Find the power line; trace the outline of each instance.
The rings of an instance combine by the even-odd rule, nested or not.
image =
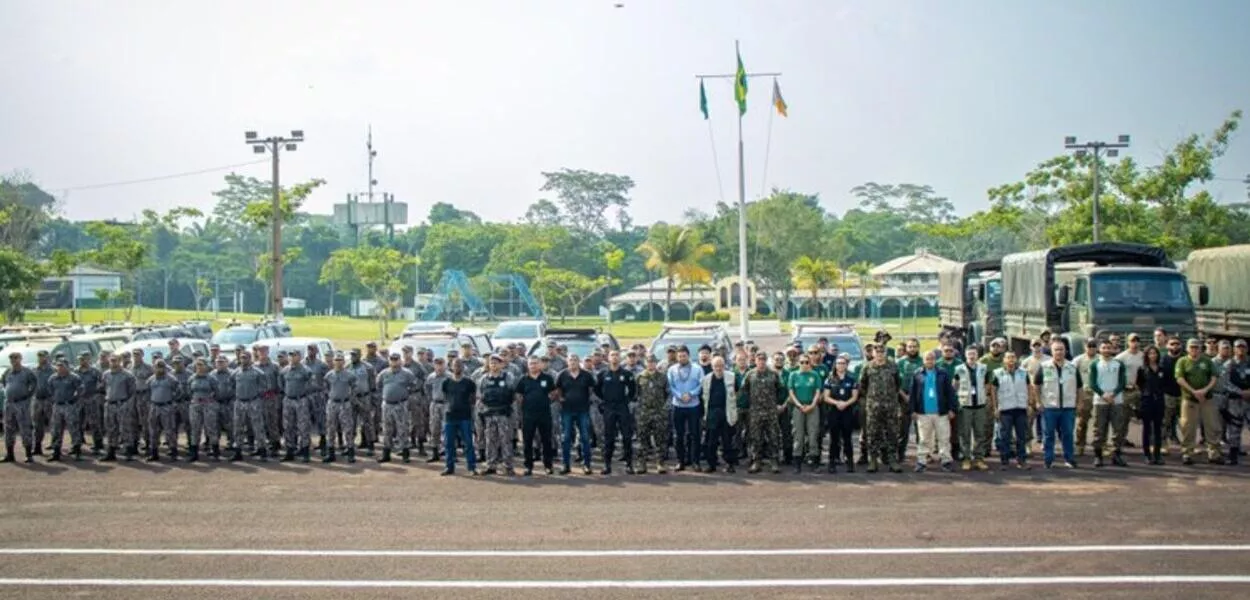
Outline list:
[[[138,179],[101,183],[59,188],[52,187],[48,189],[62,193],[68,192],[138,184],[187,177],[221,171],[268,162],[268,159],[252,161],[172,174]]]

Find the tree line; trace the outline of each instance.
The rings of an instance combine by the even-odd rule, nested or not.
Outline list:
[[[284,295],[304,299],[311,312],[346,312],[353,297],[374,299],[384,308],[395,308],[417,291],[432,293],[445,269],[463,270],[477,294],[489,299],[507,293],[491,274],[521,274],[551,315],[592,313],[611,294],[656,278],[666,280],[666,306],[674,293],[738,271],[738,207],[690,199],[679,222],[638,225],[629,214],[634,183],[629,176],[565,168],[545,173],[540,195],[517,222],[490,221],[451,202],[434,202],[423,222],[390,236],[376,229],[353,232],[303,208],[304,201],[326,182],[314,179],[281,189],[280,216],[284,222]],[[842,286],[866,278],[870,267],[921,248],[960,261],[1092,239],[1092,158],[1062,154],[1042,162],[1020,180],[988,189],[986,208],[961,218],[950,200],[925,184],[865,182],[834,201],[841,214],[818,194],[779,189],[747,204],[748,268],[751,277],[784,303],[792,293]],[[81,263],[123,273],[123,289],[108,304],[204,310],[215,297],[226,308],[237,291],[242,293],[242,312],[263,312],[270,270],[268,229],[272,215],[270,182],[230,173],[212,197],[212,209],[176,208],[165,212],[147,211],[130,220],[82,222],[58,212],[56,199],[18,175],[0,179],[0,308],[11,321],[30,305],[40,280]],[[1250,242],[1250,208],[1245,202],[1217,203],[1201,185],[1215,178],[1215,167],[1242,119],[1238,110],[1210,133],[1190,135],[1176,143],[1155,166],[1144,167],[1131,157],[1101,163],[1103,239],[1159,244],[1179,259],[1195,248]]]

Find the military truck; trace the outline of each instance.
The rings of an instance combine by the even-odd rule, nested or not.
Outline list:
[[[1002,335],[1002,284],[1000,274],[1001,260],[986,260],[954,264],[939,271],[939,339],[944,343],[952,343],[960,352],[968,343],[986,346],[992,338]]]
[[[1196,309],[1198,332],[1209,338],[1223,339],[1250,338],[1250,245],[1237,245],[1193,251],[1189,256],[1185,269],[1192,288],[1198,285],[1205,285],[1211,288],[1209,303]]]
[[[1157,326],[1183,338],[1197,334],[1196,320],[1193,302],[1185,275],[1177,271],[1162,248],[1124,242],[1073,245],[1009,255],[1002,259],[1003,311],[1004,330],[1011,349],[1018,353],[1028,353],[1031,341],[1046,330],[1067,344],[1069,352],[1082,347],[1086,339],[1135,333],[1148,340]],[[1205,304],[1209,293],[1205,285],[1196,285],[1200,304]]]

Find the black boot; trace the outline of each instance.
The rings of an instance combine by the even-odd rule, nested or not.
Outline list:
[[[220,459],[220,448],[218,444],[212,444],[210,447],[209,454],[213,461],[216,461]]]
[[[424,441],[418,441],[417,445],[418,449],[417,455],[420,457],[424,457],[428,455],[425,450],[425,445]]]
[[[25,453],[24,464],[30,464],[34,462],[33,457],[33,452],[29,447],[25,447]]]
[[[124,454],[124,459],[127,463],[133,461],[138,454],[137,444],[133,444],[126,447]]]
[[[435,463],[439,462],[440,458],[440,454],[436,449],[425,462],[428,464]]]
[[[235,447],[232,452],[229,462],[238,462],[243,460],[243,453],[241,448]]]
[[[401,451],[401,456],[402,462],[406,464],[410,463],[410,450],[406,448]]]
[[[157,462],[159,459],[158,453],[154,446],[150,446],[148,454],[145,460],[147,462]]]
[[[1228,455],[1227,464],[1235,466],[1239,464],[1239,456],[1241,452],[1240,449],[1234,448],[1230,448]]]
[[[319,452],[324,456],[326,451],[327,447],[326,439],[324,435],[322,435],[319,440],[317,448]]]
[[[355,453],[355,449],[348,449],[346,452],[346,458],[348,463],[355,463],[356,461]]]
[[[0,463],[12,463],[16,462],[14,451],[14,444],[6,444],[5,448],[6,452],[4,458],[0,459]]]
[[[34,450],[33,449],[32,455],[43,456],[42,436],[36,438]]]
[[[280,462],[289,462],[295,459],[295,450],[289,447],[286,448],[284,455],[280,458]]]
[[[113,446],[108,447],[106,455],[100,460],[103,462],[111,462],[116,460],[116,450]]]
[[[320,461],[324,464],[334,463],[336,459],[336,454],[334,448],[328,448],[325,455]]]
[[[171,447],[169,456],[172,463],[178,461],[178,452],[176,444],[175,446]]]
[[[374,443],[369,443],[364,445],[365,450],[364,454],[368,457],[374,457]]]
[[[104,448],[103,439],[93,437],[92,452],[93,456],[99,456],[103,452]]]
[[[1112,459],[1112,464],[1116,466],[1123,467],[1129,466],[1122,456],[1121,452],[1114,452]]]
[[[257,457],[260,462],[267,462],[269,454],[267,450],[262,447],[259,452]]]
[[[53,448],[52,450],[51,457],[46,462],[62,462],[62,457],[61,452],[59,448]]]
[[[192,463],[197,462],[199,457],[199,449],[198,445],[194,444],[190,444],[188,448],[188,455],[187,462]]]
[[[382,463],[387,463],[391,461],[391,451],[389,447],[384,447],[381,456],[377,462]]]

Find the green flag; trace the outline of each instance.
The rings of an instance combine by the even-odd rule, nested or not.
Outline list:
[[[747,101],[746,99],[748,90],[747,75],[739,52],[737,55],[737,69],[735,75],[735,83],[734,88],[735,100],[738,105],[740,115],[744,115],[747,109]]]
[[[708,104],[703,79],[700,79],[700,84],[699,95],[700,93],[699,107],[705,120],[709,119]]]

